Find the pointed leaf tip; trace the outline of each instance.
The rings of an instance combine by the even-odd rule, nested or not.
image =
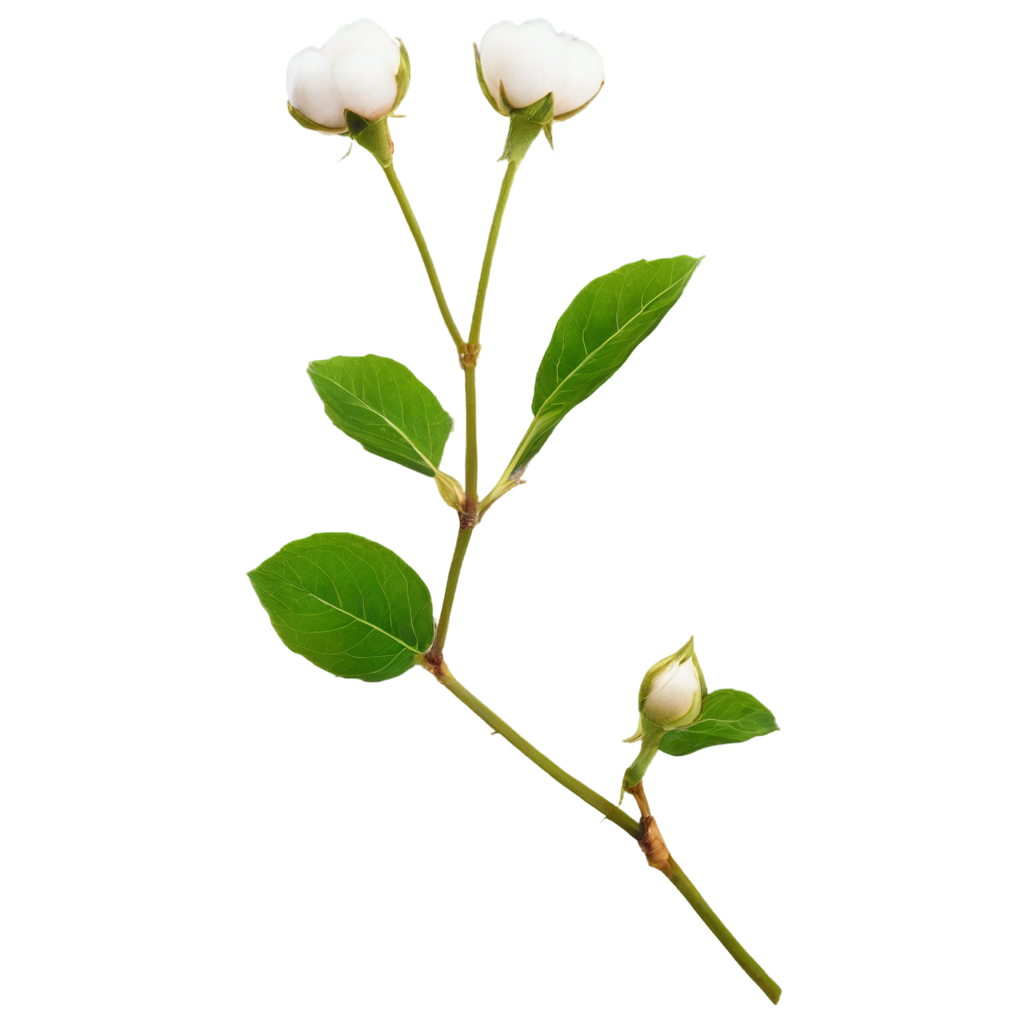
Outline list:
[[[722,689],[710,693],[704,701],[699,716],[690,726],[667,732],[660,742],[660,750],[673,756],[683,756],[714,745],[741,742],[780,730],[771,711],[749,693],[731,689]]]
[[[310,363],[307,371],[329,417],[335,425],[372,453],[428,476],[437,476],[444,448],[453,426],[452,419],[431,391],[405,366],[386,357],[367,355],[359,357],[340,356]]]
[[[512,462],[513,469],[520,470],[538,453],[562,418],[610,379],[643,340],[649,336],[680,297],[701,259],[685,256],[630,263],[590,282],[580,291],[560,317],[537,373],[532,408],[535,417]]]

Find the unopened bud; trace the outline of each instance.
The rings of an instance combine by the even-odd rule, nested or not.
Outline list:
[[[465,493],[461,484],[454,478],[439,471],[435,475],[435,481],[440,494],[445,503],[461,512],[463,508]]]
[[[682,650],[659,662],[648,671],[642,683],[639,698],[639,707],[641,714],[655,724],[666,730],[690,724],[700,712],[702,696],[706,691],[700,669],[693,652],[692,637]]]

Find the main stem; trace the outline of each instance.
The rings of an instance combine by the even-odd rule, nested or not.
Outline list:
[[[439,309],[445,324],[460,353],[465,349],[465,344],[452,317],[441,287],[427,244],[396,173],[392,163],[384,168],[385,174],[397,199],[415,241],[424,265]]]
[[[492,263],[502,220],[517,167],[516,162],[510,160],[500,188],[483,259],[468,344],[459,346],[465,380],[466,426],[465,479],[465,498],[456,545],[453,554],[434,640],[427,659],[430,664],[439,664],[446,639],[455,595],[462,566],[477,519],[478,493],[478,460],[475,374],[483,312]],[[403,197],[392,169],[388,168],[389,176],[401,204]],[[418,229],[410,211],[407,218],[415,236]],[[429,256],[424,256],[430,274],[433,266],[428,263]],[[439,305],[443,304],[443,297],[439,297]],[[442,305],[442,314],[448,308]]]
[[[472,534],[472,529],[463,529],[460,522],[460,529],[450,567],[444,596],[433,643],[428,655],[428,660],[434,659],[439,660],[445,643],[455,595],[462,566]]]
[[[619,807],[599,794],[571,775],[538,750],[460,683],[443,662],[436,676],[443,685],[495,731],[504,737],[518,750],[563,786],[629,834],[634,839],[639,840],[643,833],[642,826]]]

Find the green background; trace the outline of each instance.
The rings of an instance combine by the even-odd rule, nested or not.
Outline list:
[[[548,0],[541,6],[184,3],[174,6],[8,4],[2,28],[6,93],[3,344],[4,643],[0,645],[1,1019],[115,1024],[415,1021],[439,1006],[452,1024],[568,1018],[615,1024],[645,1011],[718,1024],[1009,1021],[1018,1013],[1021,578],[1020,103],[1019,5],[896,2],[615,5]],[[431,481],[366,453],[329,423],[304,370],[311,360],[376,352],[408,365],[456,420],[442,468],[462,477],[463,381],[414,248],[380,169],[365,151],[299,128],[284,109],[287,59],[355,17],[373,17],[409,47],[413,83],[392,128],[397,165],[463,332],[501,176],[505,124],[478,92],[471,48],[494,19],[540,16],[598,46],[608,80],[596,102],[532,149],[517,176],[493,266],[479,372],[481,485],[497,480],[528,425],[537,368],[559,316],[584,283],[634,259],[707,254],[678,305],[605,386],[565,417],[518,487],[489,511],[468,555],[448,637],[453,671],[531,740],[595,789],[616,797],[643,671],[693,633],[710,688],[751,691],[778,716],[781,733],[676,759],[659,753],[644,783],[670,848],[717,911],[785,988],[773,1009],[632,845],[482,725],[420,669],[376,686],[333,677],[288,650],[273,632],[244,574],[289,541],[335,530],[366,536],[400,554],[439,598],[457,528]],[[974,694],[1001,714],[978,719]]]

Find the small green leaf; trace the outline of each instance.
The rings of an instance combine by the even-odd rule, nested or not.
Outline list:
[[[346,533],[322,533],[288,544],[248,574],[251,582],[274,627],[288,648],[335,675],[374,682],[398,676],[413,666],[415,656],[428,650],[433,640],[433,617],[429,590],[414,570],[390,550],[366,538]]]
[[[653,331],[682,294],[700,259],[686,256],[631,263],[594,280],[581,290],[559,319],[537,374],[532,409],[535,418],[512,462],[510,475],[523,468],[538,452],[559,422],[571,409],[591,395],[615,373],[636,347]]]
[[[360,357],[340,356],[310,363],[308,372],[330,418],[338,428],[361,443],[366,450],[426,475],[433,476],[437,473],[446,441],[452,429],[452,420],[431,391],[403,365],[385,357],[367,355]]]
[[[773,714],[751,694],[732,689],[721,689],[710,693],[704,701],[700,715],[691,725],[665,733],[658,748],[668,754],[682,756],[713,745],[741,742],[779,730]]]

